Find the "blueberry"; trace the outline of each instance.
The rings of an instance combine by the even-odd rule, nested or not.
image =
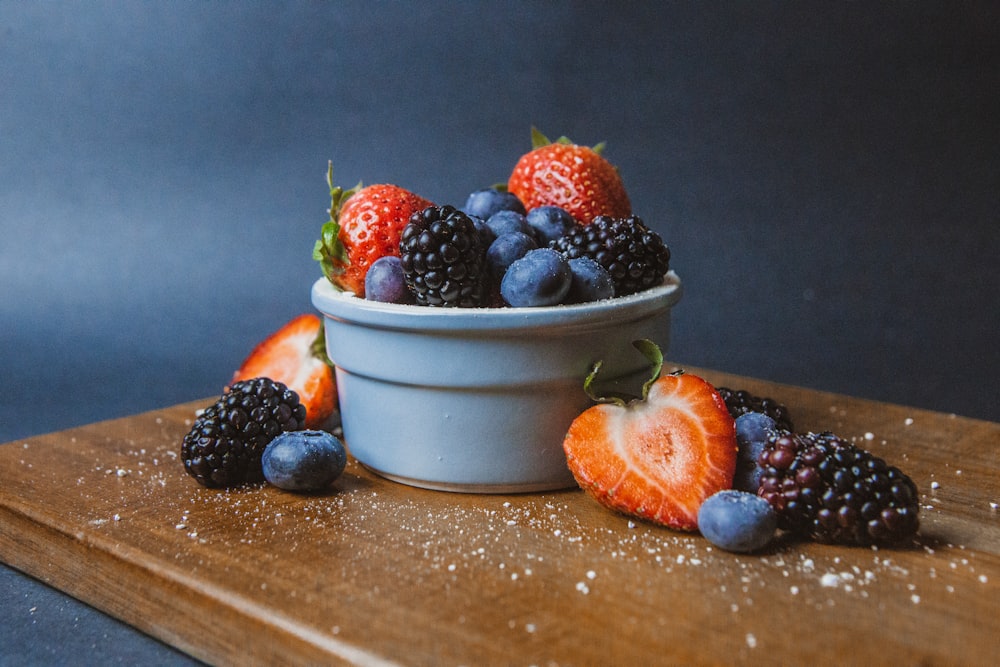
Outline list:
[[[498,211],[503,210],[511,210],[522,214],[526,213],[525,207],[518,197],[512,193],[491,187],[478,190],[470,194],[463,210],[466,214],[479,217],[485,220]]]
[[[558,239],[578,225],[576,221],[569,212],[559,206],[541,206],[533,209],[527,213],[526,218],[527,224],[534,229],[540,244],[544,246]]]
[[[750,412],[742,414],[735,420],[737,443],[737,464],[732,488],[752,493],[756,493],[763,471],[757,463],[759,457],[764,448],[768,438],[776,429],[775,421],[770,417],[762,413]]]
[[[594,259],[585,256],[567,260],[572,274],[572,279],[569,291],[565,299],[565,303],[584,303],[614,297],[614,285],[610,273]]]
[[[406,283],[399,256],[383,256],[372,263],[365,277],[365,298],[369,300],[390,303],[412,303],[414,299]]]
[[[509,233],[518,232],[523,233],[534,238],[535,236],[534,230],[528,225],[525,215],[514,211],[499,211],[486,219],[486,224],[493,232],[497,238]]]
[[[570,287],[572,276],[567,259],[557,251],[547,248],[538,248],[530,251],[510,265],[503,277],[500,289],[501,295],[507,304],[514,307],[532,307],[556,305],[562,302]]]
[[[489,247],[487,251],[487,261],[494,280],[499,281],[502,277],[511,263],[522,257],[528,252],[538,247],[535,239],[521,232],[512,232],[498,237]]]
[[[496,239],[496,235],[490,227],[486,224],[485,220],[477,216],[470,215],[469,217],[473,222],[475,228],[480,238],[482,248],[488,248]]]
[[[320,491],[328,487],[344,470],[347,459],[345,448],[339,439],[326,431],[304,430],[283,432],[268,444],[262,456],[262,466],[265,479],[273,485],[284,490],[301,492]]]
[[[714,545],[727,551],[746,553],[759,550],[771,542],[777,529],[777,515],[768,502],[757,495],[735,490],[725,490],[716,493],[704,501],[698,512],[698,527],[703,536]]]

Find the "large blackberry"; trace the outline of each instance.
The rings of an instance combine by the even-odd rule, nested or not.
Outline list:
[[[899,542],[912,537],[918,529],[918,492],[912,480],[897,468],[887,465],[885,461],[827,431],[819,434],[774,434],[768,441],[758,461],[763,471],[758,492],[778,513],[780,527],[821,542],[862,545]]]
[[[751,412],[763,413],[773,419],[777,429],[788,431],[794,431],[793,425],[788,409],[783,405],[772,399],[759,397],[744,390],[735,390],[725,387],[715,387],[723,399],[731,415],[735,419],[744,414]]]
[[[184,438],[181,449],[181,458],[186,471],[200,483],[208,487],[228,487],[263,481],[261,457],[268,444],[281,432],[302,430],[307,410],[299,401],[298,395],[283,384],[267,378],[254,378],[231,384],[227,392],[197,417],[191,430]]]
[[[657,233],[649,229],[639,217],[635,215],[623,218],[614,218],[607,216],[597,216],[590,224],[578,226],[551,243],[552,247],[571,259],[588,255],[609,271],[615,287],[615,296],[622,296],[642,291],[659,284],[669,269],[670,251]]]
[[[436,207],[431,206],[412,215],[401,233],[400,258],[405,278],[419,305],[455,307],[479,307],[488,305],[490,297],[489,278],[486,260],[486,251],[473,221],[464,213],[450,206]]]

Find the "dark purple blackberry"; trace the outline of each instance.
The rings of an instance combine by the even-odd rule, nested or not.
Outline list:
[[[777,511],[781,528],[820,542],[859,545],[898,543],[913,537],[919,528],[918,492],[912,480],[897,468],[887,465],[885,461],[831,433],[776,434],[770,438],[759,458],[759,464],[763,472],[758,493]]]
[[[743,414],[754,412],[765,414],[774,420],[776,428],[786,431],[794,431],[791,418],[787,408],[773,399],[758,397],[744,390],[735,390],[725,387],[716,387],[717,391],[723,399],[731,415],[735,419]]]
[[[263,481],[261,458],[266,447],[279,433],[303,429],[306,413],[305,407],[300,403],[298,395],[283,384],[267,378],[256,378],[235,383],[213,404],[197,417],[191,430],[184,438],[181,449],[181,458],[186,471],[200,483],[208,487],[230,487]]]
[[[432,207],[413,214],[401,233],[400,258],[405,278],[419,305],[454,307],[481,307],[489,304],[490,294],[486,252],[474,223],[466,214],[450,206]]]
[[[595,260],[609,272],[615,287],[615,296],[623,296],[642,291],[660,284],[669,269],[670,251],[658,234],[648,228],[638,216],[619,218],[598,215],[590,224],[578,226],[550,244],[569,259],[587,256]]]

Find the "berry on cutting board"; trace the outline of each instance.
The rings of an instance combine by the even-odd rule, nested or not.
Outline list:
[[[764,414],[771,418],[775,423],[775,428],[786,431],[795,431],[789,411],[786,406],[771,398],[757,396],[748,391],[740,389],[736,390],[720,385],[717,390],[724,400],[734,420],[744,414],[752,412]]]
[[[325,490],[340,476],[346,466],[347,456],[343,442],[327,431],[304,430],[282,433],[267,445],[262,457],[262,469],[265,479],[271,484],[281,489],[296,492],[313,492]]]
[[[230,487],[263,481],[261,458],[267,445],[282,432],[302,430],[307,413],[295,392],[281,383],[265,377],[261,377],[233,383],[224,394],[198,416],[191,429],[184,437],[181,447],[181,459],[186,471],[201,484],[209,488]]]
[[[688,374],[660,375],[663,359],[659,349],[652,341],[643,340],[633,343],[651,362],[652,372],[640,398],[596,397],[591,388],[602,364],[597,364],[585,382],[585,389],[598,404],[586,410],[573,421],[563,442],[569,467],[580,487],[605,507],[680,530],[697,530],[699,509],[706,499],[717,492],[731,487],[737,455],[734,421],[714,388],[702,378]]]
[[[901,543],[913,537],[919,528],[919,496],[914,482],[896,467],[888,465],[884,460],[830,432],[816,434],[778,433],[771,437],[760,456],[759,463],[763,471],[758,492],[777,512],[781,528],[820,542],[850,545],[864,545]]]
[[[334,368],[326,353],[323,322],[317,315],[308,313],[297,316],[268,336],[255,347],[233,375],[231,383],[258,377],[267,377],[282,383],[296,392],[306,411],[305,428],[320,428],[326,425],[337,409],[338,399]]]
[[[508,180],[507,190],[518,197],[528,211],[541,206],[551,205],[563,208],[581,224],[588,224],[599,214],[622,218],[631,214],[631,204],[622,180],[616,168],[601,155],[603,143],[593,148],[575,144],[564,136],[552,143],[537,128],[532,128],[532,150],[519,158]]]
[[[321,237],[314,245],[313,259],[319,262],[323,273],[334,286],[342,290],[352,292],[359,297],[365,296],[365,277],[371,265],[380,257],[399,254],[400,233],[412,214],[432,205],[429,201],[396,185],[378,184],[362,187],[361,183],[348,191],[333,185],[331,163],[326,174],[331,196],[330,220],[322,226]]]
[[[762,498],[757,495],[736,490],[723,490],[707,498],[698,512],[698,529],[705,538],[714,545],[726,551],[745,553],[760,550],[772,541],[776,533],[778,520],[773,508]]]
[[[737,417],[735,421],[738,450],[737,466],[732,488],[751,493],[756,493],[759,486],[763,471],[757,463],[770,437],[779,431],[774,420],[766,414],[754,412],[748,412]]]

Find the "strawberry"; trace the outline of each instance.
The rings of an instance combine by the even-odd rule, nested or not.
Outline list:
[[[635,345],[654,363],[653,375],[643,388],[643,397],[627,401],[621,398],[596,398],[591,392],[591,384],[599,368],[599,363],[584,383],[589,395],[602,403],[589,408],[573,421],[565,438],[564,447],[569,467],[581,488],[608,508],[680,530],[696,530],[698,511],[702,502],[715,493],[731,487],[736,464],[737,448],[734,421],[716,390],[702,378],[688,374],[672,374],[659,377],[663,356],[651,341],[636,341]]]
[[[433,203],[396,185],[378,184],[363,187],[361,183],[348,190],[332,185],[332,161],[328,168],[327,177],[331,198],[330,221],[323,225],[320,239],[315,242],[313,258],[320,263],[324,274],[336,287],[364,298],[364,281],[369,267],[379,258],[388,255],[398,256],[400,235],[411,214],[433,205]]]
[[[337,408],[338,400],[334,369],[326,354],[323,323],[317,315],[307,313],[293,318],[257,345],[233,375],[232,383],[256,377],[265,377],[284,384],[298,394],[300,402],[306,407],[305,429],[320,429]]]
[[[621,218],[631,215],[631,204],[618,170],[601,155],[603,143],[593,148],[577,145],[564,137],[552,143],[536,129],[532,128],[532,151],[522,156],[516,164],[506,188],[521,200],[528,211],[543,205],[553,205],[566,209],[580,224],[587,224],[599,215]]]

